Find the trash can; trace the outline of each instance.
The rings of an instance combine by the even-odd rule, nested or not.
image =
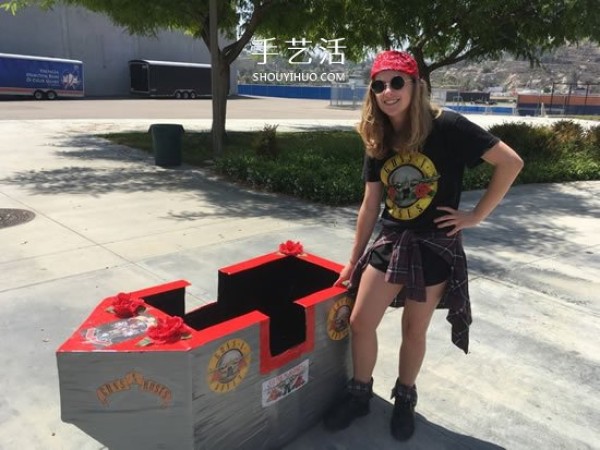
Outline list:
[[[182,162],[182,136],[184,132],[183,126],[179,124],[154,124],[150,126],[149,131],[152,137],[153,148],[155,159],[155,164],[159,166],[179,166]]]

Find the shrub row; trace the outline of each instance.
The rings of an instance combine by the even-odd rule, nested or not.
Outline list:
[[[556,122],[551,126],[532,126],[522,123],[502,124],[491,127],[489,131],[497,136],[517,151],[524,160],[526,165],[516,180],[516,184],[527,183],[562,182],[600,179],[600,125],[586,129],[577,123],[570,121],[565,120]],[[466,173],[465,184],[466,189],[477,189],[486,187],[492,172],[491,167],[483,165]]]
[[[356,132],[322,131],[306,133],[285,133],[277,134],[277,145],[273,141],[273,127],[263,130],[264,137],[258,137],[253,140],[254,148],[229,152],[215,163],[216,170],[227,177],[245,184],[253,188],[286,194],[312,201],[335,205],[351,204],[361,200],[364,185],[361,180],[363,153],[361,141]]]
[[[355,131],[339,132],[324,131],[305,133],[276,133],[276,127],[267,127],[254,139],[252,149],[247,148],[229,152],[215,163],[216,170],[227,177],[248,185],[253,188],[292,195],[312,201],[335,205],[353,204],[361,201],[363,190],[361,175],[363,156],[362,143]],[[576,123],[567,120],[556,122],[551,126],[532,126],[522,123],[496,125],[489,130],[516,150],[525,161],[525,167],[517,179],[517,183],[559,182],[600,179],[600,125],[587,130]],[[489,181],[492,171],[490,166],[485,164],[466,172],[464,186],[466,190],[484,188]]]

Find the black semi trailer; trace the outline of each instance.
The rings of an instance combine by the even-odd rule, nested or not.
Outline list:
[[[130,60],[129,67],[131,84],[130,89],[131,94],[153,97],[193,98],[211,95],[211,66],[207,64],[188,63],[148,60]]]

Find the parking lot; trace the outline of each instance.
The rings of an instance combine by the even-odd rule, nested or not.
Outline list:
[[[124,99],[76,99],[47,101],[38,101],[26,99],[16,100],[0,100],[0,120],[4,120],[111,119],[212,119],[212,103],[210,97],[192,100],[122,98]],[[270,119],[328,119],[335,120],[360,119],[360,110],[329,108],[329,101],[295,99],[234,96],[229,98],[227,105],[227,119],[247,119],[251,118]],[[256,112],[260,110],[260,117],[256,117]]]

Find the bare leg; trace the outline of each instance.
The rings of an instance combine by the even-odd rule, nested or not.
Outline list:
[[[392,284],[385,281],[385,274],[368,265],[362,275],[355,304],[350,319],[350,323],[352,334],[352,350],[354,374],[354,380],[366,383],[370,382],[377,358],[378,345],[376,331],[386,309],[401,289],[403,285]]]
[[[426,349],[426,334],[434,311],[442,297],[446,283],[446,281],[437,285],[426,287],[426,302],[420,302],[407,300],[404,307],[402,322],[402,343],[400,348],[399,361],[399,379],[400,383],[406,386],[413,386],[421,368]]]

